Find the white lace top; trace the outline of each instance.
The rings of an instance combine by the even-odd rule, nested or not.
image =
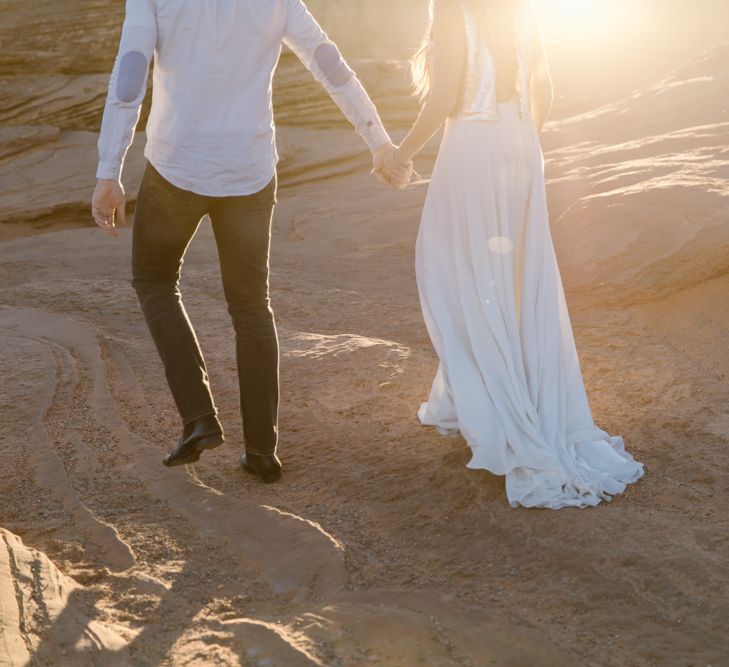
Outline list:
[[[496,89],[496,72],[494,59],[488,45],[484,39],[480,37],[475,17],[465,1],[459,0],[464,18],[467,47],[467,58],[464,82],[464,91],[462,107],[458,115],[467,119],[495,121],[499,119]],[[522,118],[528,118],[531,110],[530,95],[530,86],[533,58],[540,39],[535,18],[528,0],[516,0],[514,29],[518,67],[518,92],[519,110]]]

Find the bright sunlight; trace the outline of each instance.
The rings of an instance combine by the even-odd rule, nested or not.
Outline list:
[[[591,38],[612,28],[623,11],[624,4],[615,0],[540,0],[541,15],[548,38],[558,40],[580,38]]]

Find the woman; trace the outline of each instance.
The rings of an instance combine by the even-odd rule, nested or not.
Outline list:
[[[511,506],[551,508],[596,506],[644,475],[643,465],[626,452],[621,436],[612,436],[595,426],[587,399],[549,227],[539,134],[552,102],[551,82],[538,26],[527,0],[432,0],[429,32],[413,67],[417,89],[427,98],[415,124],[384,166],[382,177],[402,186],[409,177],[412,159],[445,120],[445,130],[424,207],[416,249],[416,274],[424,318],[440,363],[428,400],[419,410],[420,421],[445,433],[461,432],[473,452],[468,468],[484,469],[505,477],[506,495]]]

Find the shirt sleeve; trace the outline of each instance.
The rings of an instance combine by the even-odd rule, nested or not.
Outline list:
[[[155,0],[126,0],[126,13],[117,56],[111,75],[98,144],[98,162],[97,178],[120,180],[124,159],[133,139],[146,89],[149,67],[157,42],[158,35]]]
[[[288,0],[288,6],[284,42],[295,54],[320,83],[373,152],[384,144],[390,142],[390,138],[381,121],[376,108],[362,85],[342,57],[337,47],[328,37],[307,9],[302,0]]]

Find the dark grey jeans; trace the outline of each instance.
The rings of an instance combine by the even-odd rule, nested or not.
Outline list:
[[[210,215],[218,250],[224,292],[235,329],[241,412],[246,448],[249,453],[269,454],[275,452],[278,432],[277,424],[279,397],[279,352],[277,334],[269,296],[269,256],[272,213],[276,202],[276,176],[262,191],[246,196],[208,197],[178,188],[165,179],[148,162],[139,191],[133,228],[132,283],[137,293],[144,316],[164,366],[167,381],[184,424],[206,415],[217,414],[208,379],[206,365],[195,333],[182,302],[179,283],[184,254],[204,214]]]

